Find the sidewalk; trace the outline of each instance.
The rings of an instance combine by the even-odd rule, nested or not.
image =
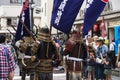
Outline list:
[[[120,77],[120,68],[114,68],[116,69],[112,69],[112,74],[113,76],[117,76]]]

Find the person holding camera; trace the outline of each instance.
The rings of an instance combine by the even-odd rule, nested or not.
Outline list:
[[[88,75],[88,79],[86,80],[90,80],[90,75],[93,79],[91,80],[95,80],[95,74],[94,76],[95,70],[95,64],[96,60],[95,55],[95,51],[94,50],[90,50],[89,53],[89,55],[87,61],[88,67],[87,65]]]

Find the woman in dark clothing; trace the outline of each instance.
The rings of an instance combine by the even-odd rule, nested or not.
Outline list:
[[[111,80],[111,70],[112,66],[111,62],[112,64],[110,56],[111,54],[109,51],[106,55],[106,57],[104,61],[103,59],[104,65],[104,69],[105,67],[104,73],[106,76],[106,80]]]
[[[94,50],[90,50],[89,53],[89,55],[87,61],[88,64],[87,68],[88,72],[88,79],[86,80],[90,80],[90,75],[93,79],[94,80],[95,80],[94,72],[95,70],[95,63],[96,61],[95,54]]]

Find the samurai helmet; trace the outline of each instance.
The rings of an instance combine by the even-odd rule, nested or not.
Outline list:
[[[43,26],[45,27],[42,27],[38,35],[38,39],[40,40],[47,41],[47,42],[51,41],[50,35],[50,31],[48,27],[47,26]]]
[[[46,27],[42,27],[41,29],[41,33],[49,34],[50,32],[48,28],[49,27],[44,26]]]

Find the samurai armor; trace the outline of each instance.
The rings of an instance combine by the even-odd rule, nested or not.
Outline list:
[[[36,70],[37,72],[41,72],[46,73],[54,71],[53,70],[52,64],[52,60],[50,59],[45,59],[47,60],[43,59],[41,60],[40,61],[40,62],[38,66],[37,65]]]
[[[68,60],[67,63],[68,66],[67,69],[69,72],[80,72],[82,69],[81,70],[82,66],[82,62],[80,61]]]
[[[31,58],[24,58],[22,61],[22,65],[26,68],[36,68],[34,67],[39,66],[37,65],[41,62],[39,61],[32,61]]]
[[[72,52],[73,49],[76,44],[76,42],[69,39],[66,43],[65,49],[69,51],[70,52]]]

